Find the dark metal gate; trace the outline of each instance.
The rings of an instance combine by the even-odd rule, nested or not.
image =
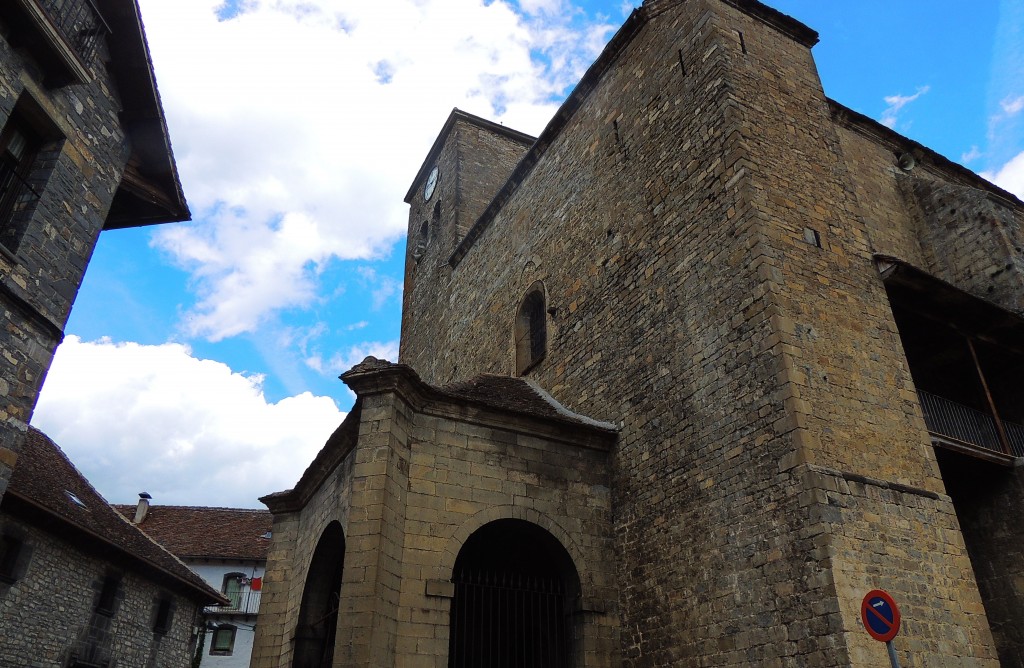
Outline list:
[[[566,614],[566,595],[564,583],[560,578],[505,571],[477,570],[466,569],[455,574],[455,594],[452,603],[449,655],[449,668],[568,668],[572,665],[570,627]]]

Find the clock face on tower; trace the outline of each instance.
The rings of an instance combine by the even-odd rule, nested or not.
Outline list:
[[[439,170],[437,166],[434,166],[427,178],[424,187],[424,197],[425,201],[429,201],[433,195],[439,176]]]

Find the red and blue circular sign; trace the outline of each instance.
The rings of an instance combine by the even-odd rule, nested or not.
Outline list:
[[[901,617],[898,607],[892,597],[886,592],[882,590],[871,590],[863,599],[861,610],[862,620],[869,635],[876,640],[883,642],[889,642],[899,633]]]

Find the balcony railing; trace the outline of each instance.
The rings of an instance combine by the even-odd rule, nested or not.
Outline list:
[[[205,608],[205,613],[222,614],[257,614],[259,609],[261,591],[245,590],[247,591],[224,593],[225,597],[229,599],[229,605],[221,606],[209,606]]]
[[[101,38],[111,30],[92,0],[35,0],[56,31],[74,50],[83,63],[91,63]]]
[[[1005,453],[994,418],[990,415],[925,391],[918,390],[925,421],[929,432],[936,436],[998,453]],[[1024,456],[1024,426],[1003,420],[1002,425],[1008,440],[1012,456],[1017,457]]]

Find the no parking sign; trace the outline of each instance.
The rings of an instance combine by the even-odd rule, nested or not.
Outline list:
[[[882,590],[872,590],[866,594],[862,602],[861,611],[862,621],[869,635],[876,640],[886,643],[891,663],[894,668],[899,667],[892,641],[900,630],[901,617],[899,609],[893,598],[886,592]]]

